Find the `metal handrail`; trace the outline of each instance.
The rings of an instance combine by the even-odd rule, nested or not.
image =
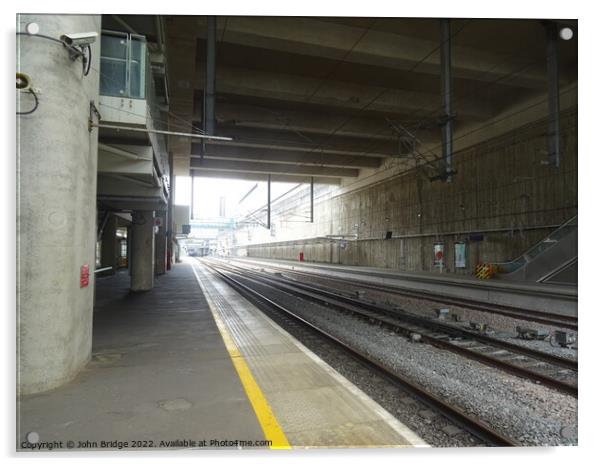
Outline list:
[[[496,263],[499,272],[504,273],[511,273],[544,252],[557,243],[564,237],[573,231],[578,227],[578,215],[575,215],[533,246],[518,257],[511,261]]]

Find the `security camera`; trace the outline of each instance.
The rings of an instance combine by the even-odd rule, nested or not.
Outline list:
[[[95,42],[98,36],[98,32],[85,32],[83,33],[70,33],[61,35],[60,40],[69,46],[75,46],[84,47],[89,45]]]

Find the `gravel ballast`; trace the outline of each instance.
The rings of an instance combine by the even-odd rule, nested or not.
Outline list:
[[[572,397],[443,350],[421,343],[414,343],[395,333],[344,313],[297,298],[268,286],[253,283],[253,287],[295,311],[300,316],[373,357],[440,397],[479,419],[523,445],[576,445],[577,400]],[[413,407],[411,401],[404,403],[404,397],[395,392],[386,408],[396,416],[400,410],[412,409],[416,411],[409,418],[418,418],[411,422],[399,417],[414,429],[416,424],[433,429],[433,418],[425,412],[425,407]],[[417,429],[417,433],[432,443],[443,446],[472,443],[465,439],[459,440],[442,429],[450,422],[436,421],[438,433],[429,435],[436,440],[441,436],[441,442],[434,442]],[[353,382],[358,378],[334,366]],[[370,388],[374,392],[384,392],[382,386]],[[447,431],[455,431],[450,426]]]
[[[438,309],[449,309],[449,316],[456,315],[464,325],[472,321],[486,324],[493,332],[494,337],[533,349],[569,359],[577,360],[578,349],[564,348],[551,345],[549,341],[522,340],[516,337],[516,327],[519,326],[543,330],[551,334],[556,330],[566,330],[561,327],[557,327],[529,321],[528,318],[519,319],[490,312],[482,311],[451,305],[445,305],[434,301],[407,297],[392,293],[363,289],[333,280],[329,280],[328,277],[312,278],[304,277],[303,282],[329,288],[338,292],[353,293],[362,289],[363,299],[386,305],[395,306],[415,314],[428,317],[436,317]],[[579,335],[576,331],[568,330],[572,333]]]

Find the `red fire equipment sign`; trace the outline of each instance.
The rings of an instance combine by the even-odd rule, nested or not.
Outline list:
[[[87,287],[89,284],[89,264],[85,264],[81,266],[80,273],[80,288]]]

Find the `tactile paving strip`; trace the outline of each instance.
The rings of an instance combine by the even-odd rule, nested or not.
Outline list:
[[[204,267],[198,265],[199,278],[206,294],[206,298],[212,302],[250,368],[292,446],[299,447],[392,447],[427,446],[425,442],[360,390],[338,373]]]

